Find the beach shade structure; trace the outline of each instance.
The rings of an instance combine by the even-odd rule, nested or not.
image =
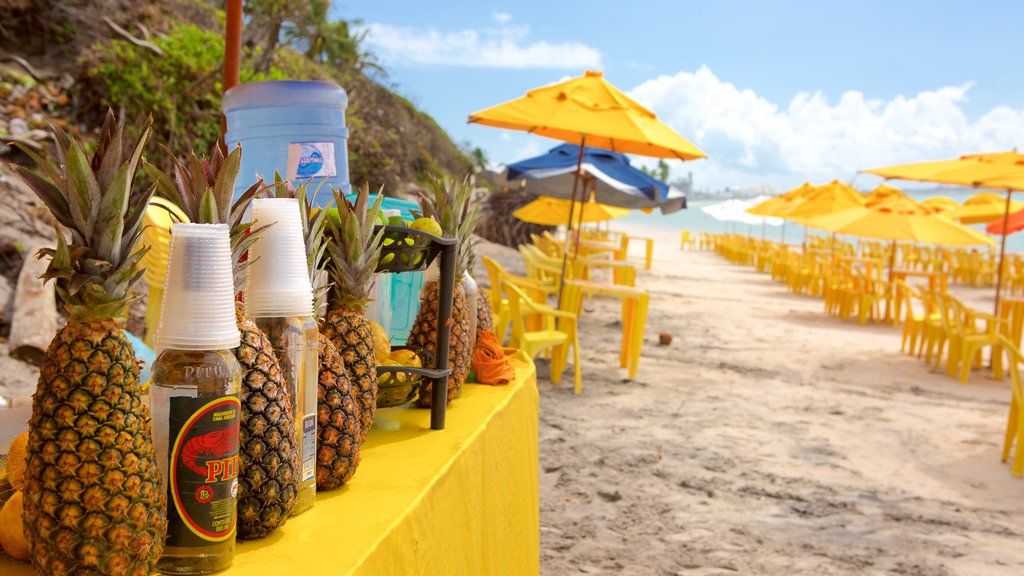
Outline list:
[[[957,220],[964,224],[984,224],[1003,219],[1007,208],[1005,197],[993,192],[979,192],[966,200],[958,207],[946,213],[947,217]],[[1011,200],[1009,207],[1010,213],[1024,209],[1024,202]]]
[[[814,191],[815,186],[805,181],[804,183],[777,196],[770,198],[747,209],[748,213],[759,216],[777,217],[782,218],[797,206],[809,195]]]
[[[1016,191],[1024,191],[1024,154],[1014,151],[1000,152],[966,155],[956,159],[900,165],[862,170],[864,172],[890,178],[932,182],[978,188],[992,188],[1005,190],[1005,200],[1002,212],[1002,218],[1005,230],[1010,214],[1019,210],[1012,204],[1012,194]],[[994,307],[994,313],[998,315],[999,311],[1004,264],[1005,244],[1006,235],[1003,235],[1000,246]],[[970,223],[958,214],[963,208],[951,211],[950,216],[956,215],[962,223]],[[968,219],[972,216],[964,214]]]
[[[906,198],[910,198],[898,188],[893,187],[883,183],[867,193],[864,198],[864,205],[869,207],[875,205],[883,203],[899,197]]]
[[[658,207],[664,216],[686,208],[687,208],[687,196],[684,191],[674,186],[670,185],[668,191],[664,200]]]
[[[855,207],[813,218],[805,222],[807,226],[823,231],[865,238],[893,241],[889,262],[889,277],[891,280],[895,257],[895,241],[910,241],[950,246],[992,245],[993,239],[973,229],[953,221],[941,215],[938,209],[922,205],[901,192],[873,204]]]
[[[513,212],[513,216],[523,221],[536,224],[554,226],[559,225],[565,222],[573,209],[574,202],[568,199],[553,198],[545,196],[541,196]],[[601,222],[621,217],[631,213],[630,209],[608,205],[596,202],[593,198],[586,202],[579,203],[576,217],[585,223]]]
[[[803,201],[781,216],[785,219],[797,221],[802,224],[807,220],[814,217],[833,213],[850,208],[863,206],[865,202],[865,196],[850,186],[837,180],[817,187],[803,198]]]
[[[583,151],[582,165],[577,163],[581,148],[573,144],[560,144],[542,155],[507,165],[506,179],[510,181],[527,180],[527,191],[546,197],[570,199],[577,168],[583,172],[584,197],[589,192],[597,202],[608,205],[638,209],[658,207],[668,198],[669,186],[631,165],[625,154],[587,146]]]
[[[933,196],[925,199],[920,202],[923,205],[938,209],[942,214],[958,207],[961,205],[957,201],[947,196],[943,196]]]
[[[997,219],[989,223],[985,228],[986,232],[997,235],[1007,235],[1016,233],[1024,229],[1024,210],[1011,213],[1007,219]]]
[[[702,211],[721,221],[734,222],[751,225],[759,225],[766,224],[775,226],[782,225],[783,219],[776,217],[755,216],[748,211],[751,207],[761,203],[768,199],[764,194],[750,199],[731,199],[715,204],[703,207]]]
[[[583,197],[579,190],[584,149],[589,146],[625,153],[653,157],[692,160],[706,157],[706,154],[659,120],[656,115],[605,80],[601,72],[588,71],[582,76],[528,91],[524,96],[472,114],[468,118],[468,122],[493,127],[526,132],[579,145],[579,149],[571,199]],[[569,228],[572,220],[572,205],[570,205]],[[563,279],[567,254],[563,258]]]

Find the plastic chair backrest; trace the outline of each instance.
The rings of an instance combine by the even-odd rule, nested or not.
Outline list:
[[[495,260],[488,256],[482,256],[481,259],[487,271],[490,284],[490,288],[488,292],[489,301],[493,310],[497,310],[502,300],[501,287],[502,278],[505,272],[501,265]]]

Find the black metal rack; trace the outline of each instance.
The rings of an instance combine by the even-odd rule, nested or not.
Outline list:
[[[383,246],[376,271],[380,273],[398,273],[424,270],[439,256],[439,302],[437,334],[432,368],[420,368],[401,366],[377,366],[378,374],[390,374],[389,378],[397,378],[398,374],[405,374],[406,379],[423,383],[428,379],[432,384],[431,407],[431,429],[442,430],[445,425],[448,379],[450,375],[449,360],[450,324],[454,292],[455,255],[456,239],[439,237],[423,231],[407,227],[386,225],[375,227],[375,233],[383,228],[386,241],[391,240]]]

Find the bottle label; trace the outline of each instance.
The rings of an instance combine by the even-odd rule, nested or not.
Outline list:
[[[169,460],[168,496],[173,505],[168,507],[168,523],[167,546],[201,547],[233,538],[235,534],[239,464],[239,449],[240,403],[238,395],[226,395],[218,397],[170,397],[169,420],[170,453]]]
[[[304,415],[303,422],[302,451],[302,483],[311,480],[315,477],[316,437],[316,413]]]
[[[288,144],[288,162],[287,169],[288,179],[320,177],[336,177],[335,142],[294,142]]]

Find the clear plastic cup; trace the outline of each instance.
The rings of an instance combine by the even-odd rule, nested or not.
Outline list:
[[[249,258],[253,262],[248,271],[248,279],[245,297],[247,315],[253,318],[313,315],[313,294],[307,266],[307,257],[298,202],[294,198],[255,199],[252,204],[252,218],[258,228],[266,227],[260,233],[260,237],[249,250]]]
[[[240,335],[236,325],[234,299],[235,292],[232,273],[232,261],[228,226],[223,224],[174,224],[172,231],[160,321],[156,337],[156,344],[159,349],[196,350],[220,350],[237,348],[240,342]]]

